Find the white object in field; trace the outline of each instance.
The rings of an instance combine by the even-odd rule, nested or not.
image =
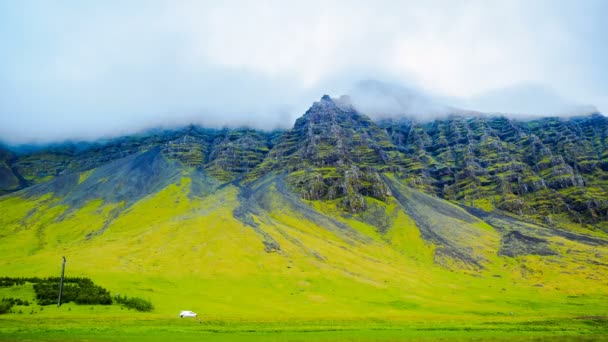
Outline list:
[[[180,312],[180,317],[197,317],[197,314],[192,311],[186,310]]]

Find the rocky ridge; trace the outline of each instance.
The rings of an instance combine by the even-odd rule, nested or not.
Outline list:
[[[86,171],[125,157],[157,148],[165,158],[225,183],[239,181],[245,185],[270,173],[284,174],[291,189],[307,200],[335,201],[346,213],[366,212],[370,199],[389,202],[393,196],[382,175],[392,174],[409,186],[465,206],[480,208],[487,211],[498,210],[548,225],[584,224],[593,229],[608,229],[608,119],[600,114],[565,119],[551,118],[523,121],[488,115],[453,115],[441,120],[419,122],[403,118],[381,120],[377,122],[358,112],[342,99],[333,99],[326,95],[317,102],[287,131],[263,132],[250,129],[209,129],[193,126],[172,130],[157,131],[79,146],[75,144],[58,145],[25,153],[4,149],[0,150],[0,196],[64,175]]]

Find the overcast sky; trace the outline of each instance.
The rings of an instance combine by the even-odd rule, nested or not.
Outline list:
[[[604,113],[608,112],[608,1],[515,1],[301,1],[117,1],[29,1],[0,1],[0,140],[16,143],[113,136],[156,126],[173,126],[192,122],[212,126],[246,125],[258,128],[290,127],[295,119],[324,94],[361,93],[361,80],[377,80],[448,105],[485,111],[543,114],[564,114],[581,105],[593,105]]]

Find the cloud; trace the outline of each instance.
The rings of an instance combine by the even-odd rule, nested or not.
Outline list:
[[[287,127],[323,94],[350,94],[366,112],[411,112],[438,111],[437,104],[477,106],[503,112],[528,110],[539,105],[528,93],[512,90],[524,83],[542,86],[575,104],[592,104],[607,112],[608,70],[605,66],[606,47],[602,14],[608,10],[606,1],[551,1],[465,2],[437,1],[421,2],[381,1],[373,3],[358,1],[255,2],[241,1],[209,2],[201,1],[57,2],[25,1],[0,3],[0,103],[0,139],[16,142],[44,141],[117,135],[155,126],[169,126],[192,122],[213,126],[248,125],[259,128]],[[360,80],[375,80],[396,86],[396,90],[361,87]],[[541,109],[551,112],[560,110],[547,105]],[[545,95],[546,104],[554,101]]]
[[[348,92],[353,106],[359,111],[366,114],[372,118],[378,119],[396,117],[404,117],[421,120],[427,120],[434,119],[445,116],[454,111],[453,109],[441,103],[439,99],[434,99],[431,95],[423,93],[421,90],[393,83],[387,83],[375,80],[365,80],[358,83],[353,89]]]
[[[578,103],[559,94],[551,87],[533,83],[523,83],[504,88],[490,90],[467,100],[462,102],[462,105],[471,108],[485,112],[499,112],[518,117],[559,116],[567,116],[583,114],[588,114],[597,112],[597,108],[591,105]]]

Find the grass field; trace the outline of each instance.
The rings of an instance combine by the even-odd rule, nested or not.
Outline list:
[[[214,321],[160,317],[154,314],[128,313],[119,313],[104,309],[83,307],[68,313],[58,313],[48,307],[45,314],[10,315],[0,318],[0,341],[111,341],[115,340],[134,341],[165,341],[169,340],[190,341],[372,341],[405,341],[409,340],[438,341],[444,340],[455,341],[484,340],[511,341],[608,341],[608,322],[606,317],[591,317],[572,319],[546,319],[530,321],[511,319],[507,320],[473,321],[462,319],[455,319],[447,321],[381,321],[377,320],[353,321],[292,321],[288,322],[236,321]],[[60,309],[65,311],[69,306]]]
[[[418,340],[439,341],[443,340],[574,341],[595,341],[608,340],[608,317],[599,315],[606,312],[606,298],[589,296],[585,298],[563,298],[552,303],[547,297],[520,299],[497,299],[496,308],[508,305],[516,312],[491,311],[492,305],[473,303],[477,311],[470,310],[464,302],[459,303],[460,307],[440,310],[422,306],[409,306],[404,303],[395,303],[390,307],[379,310],[377,305],[364,301],[351,307],[366,306],[370,312],[366,315],[359,311],[354,311],[348,316],[341,310],[334,311],[331,306],[317,306],[307,309],[304,302],[292,303],[291,314],[282,315],[278,312],[264,312],[268,307],[250,300],[251,311],[245,316],[237,300],[232,311],[227,304],[222,312],[214,312],[208,308],[202,307],[199,300],[193,300],[190,306],[181,305],[183,309],[199,308],[200,319],[179,318],[177,310],[166,309],[171,305],[159,296],[155,299],[160,308],[150,313],[141,313],[115,305],[107,306],[96,306],[64,304],[60,309],[53,305],[42,307],[35,305],[13,307],[13,313],[0,315],[0,341],[164,341],[168,340],[193,341],[385,341]],[[5,289],[0,296],[9,295],[31,298],[24,289]],[[309,317],[294,317],[293,313],[300,311]],[[287,305],[274,298],[273,305]],[[257,298],[262,303],[264,298]]]

